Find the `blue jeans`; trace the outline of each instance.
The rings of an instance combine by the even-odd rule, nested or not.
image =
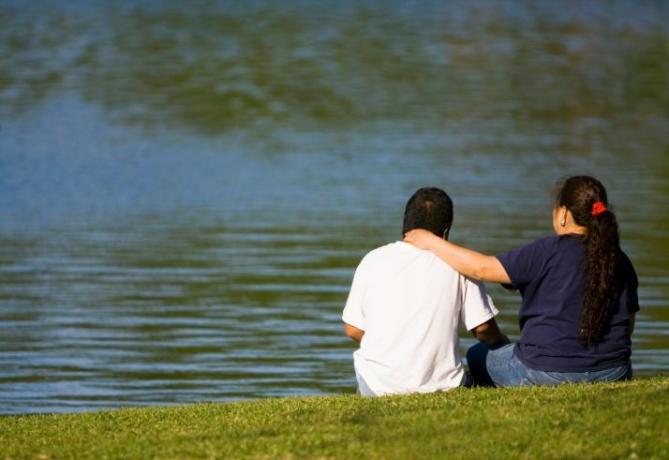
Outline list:
[[[567,383],[595,382],[628,380],[632,379],[632,369],[629,363],[625,365],[603,370],[582,372],[551,372],[535,370],[527,366],[514,355],[514,344],[509,344],[496,348],[492,348],[485,344],[480,343],[471,347],[467,353],[467,360],[476,386],[492,386],[503,387],[527,385],[547,385],[552,386]]]

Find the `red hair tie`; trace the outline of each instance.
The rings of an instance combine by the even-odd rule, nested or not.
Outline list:
[[[604,212],[608,210],[605,204],[601,201],[598,201],[593,204],[591,213],[592,217],[595,217]]]

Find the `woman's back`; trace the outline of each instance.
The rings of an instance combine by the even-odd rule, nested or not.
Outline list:
[[[602,338],[589,344],[583,342],[580,330],[583,295],[586,282],[583,236],[577,235],[563,235],[543,238],[518,249],[498,256],[513,284],[521,292],[523,300],[519,315],[521,337],[515,349],[516,357],[532,368],[543,371],[566,372],[584,372],[604,369],[628,363],[631,351],[630,331],[631,333],[630,315],[638,311],[637,288],[638,282],[631,263],[625,254],[621,252],[618,267],[620,284],[615,288],[619,293],[619,300],[610,313]]]

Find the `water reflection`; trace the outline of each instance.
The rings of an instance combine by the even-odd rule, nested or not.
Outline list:
[[[169,229],[167,225],[160,231],[85,232],[66,235],[68,243],[65,247],[60,240],[28,244],[5,238],[2,271],[2,375],[0,379],[2,410],[62,410],[102,406],[236,398],[292,394],[352,391],[349,348],[340,335],[339,313],[352,270],[361,254],[368,249],[371,239],[362,232],[339,227],[335,235],[330,228],[245,228],[195,227]],[[637,368],[666,369],[667,316],[639,321]],[[504,309],[502,324],[507,330],[514,328],[516,297],[497,289],[495,299]],[[658,296],[643,291],[645,309],[666,307],[666,278]]]
[[[413,183],[425,180],[446,183],[456,202],[455,239],[491,252],[503,251],[549,231],[547,191],[538,182],[547,181],[546,175],[527,185],[522,179],[534,171],[555,171],[551,155],[533,156],[531,161],[497,155],[453,156],[448,159],[453,171],[470,171],[459,175],[437,169],[439,162],[426,154],[411,174],[396,172],[402,156],[402,148],[385,158],[390,166],[381,171],[388,184],[375,196],[372,189],[379,184],[360,184],[350,200],[335,192],[342,182],[320,184],[321,195],[299,202],[277,214],[201,210],[195,215],[186,212],[124,220],[120,225],[105,224],[84,228],[77,225],[26,234],[7,231],[1,241],[0,276],[0,406],[3,412],[79,410],[120,405],[232,399],[278,395],[350,392],[354,387],[350,354],[353,348],[341,334],[340,313],[355,265],[367,250],[398,237],[404,195],[397,192],[395,178],[405,179],[401,191],[410,192]],[[668,252],[661,223],[648,218],[638,230],[632,223],[646,215],[647,209],[620,206],[625,246],[640,270],[642,306],[635,337],[634,365],[639,373],[668,370],[669,280],[662,255]],[[518,297],[492,286],[495,300],[502,309],[501,326],[515,336]],[[604,176],[631,180],[622,162],[611,161]],[[300,155],[275,170],[311,169]],[[284,187],[273,195],[274,204],[292,194]],[[376,199],[356,203],[363,209],[346,208],[367,193]],[[613,198],[624,205],[626,195],[613,187]],[[309,157],[316,165],[327,161],[318,155]],[[506,176],[493,173],[498,167],[511,171]],[[647,234],[656,234],[653,247],[648,244]],[[330,192],[340,207],[325,198]],[[518,163],[516,171],[505,162]],[[462,345],[472,343],[465,334]],[[580,165],[577,157],[570,168]]]
[[[302,2],[209,2],[186,8],[178,2],[125,2],[112,3],[4,2],[0,6],[0,409],[2,413],[82,410],[100,407],[353,391],[352,346],[341,334],[339,318],[354,267],[367,250],[398,238],[404,201],[418,186],[437,185],[447,189],[456,203],[453,239],[496,254],[550,232],[548,192],[554,180],[572,172],[593,172],[607,184],[621,224],[623,244],[639,271],[642,309],[638,317],[633,361],[640,374],[669,371],[669,227],[664,202],[669,193],[669,64],[667,4],[607,2],[566,9],[549,2],[354,3],[341,1],[324,7]],[[492,286],[506,332],[515,335],[518,297]]]
[[[58,7],[49,2],[29,8],[17,5],[0,8],[0,54],[3,65],[0,87],[4,117],[33,105],[55,90],[71,89],[113,111],[118,119],[140,124],[173,123],[211,133],[257,124],[352,123],[382,119],[411,119],[428,124],[454,119],[482,119],[501,116],[513,120],[566,124],[567,129],[602,130],[601,118],[620,118],[621,124],[641,124],[669,115],[669,49],[667,42],[669,11],[665,4],[617,2],[569,8],[549,2],[436,2],[408,7],[401,2],[379,2],[363,5],[353,2],[335,2],[325,6],[296,1],[273,4],[253,2],[209,2],[187,8],[178,2],[159,3],[125,1],[95,8],[79,4]]]
[[[293,229],[231,228],[180,228],[160,234],[127,232],[67,234],[67,247],[54,240],[22,248],[13,240],[2,241],[8,257],[3,257],[2,303],[2,367],[0,399],[4,412],[30,405],[32,410],[58,410],[66,408],[106,406],[118,404],[218,399],[351,390],[348,351],[342,342],[339,324],[340,304],[352,267],[364,242],[354,237],[335,239],[329,232],[315,231],[305,235]]]

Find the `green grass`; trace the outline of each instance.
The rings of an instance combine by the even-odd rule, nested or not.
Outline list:
[[[626,383],[507,389],[461,389],[439,394],[398,396],[372,399],[348,396],[269,399],[229,404],[200,404],[161,408],[126,409],[84,414],[0,417],[0,458],[239,458],[515,458],[669,458],[669,377],[655,377]]]

